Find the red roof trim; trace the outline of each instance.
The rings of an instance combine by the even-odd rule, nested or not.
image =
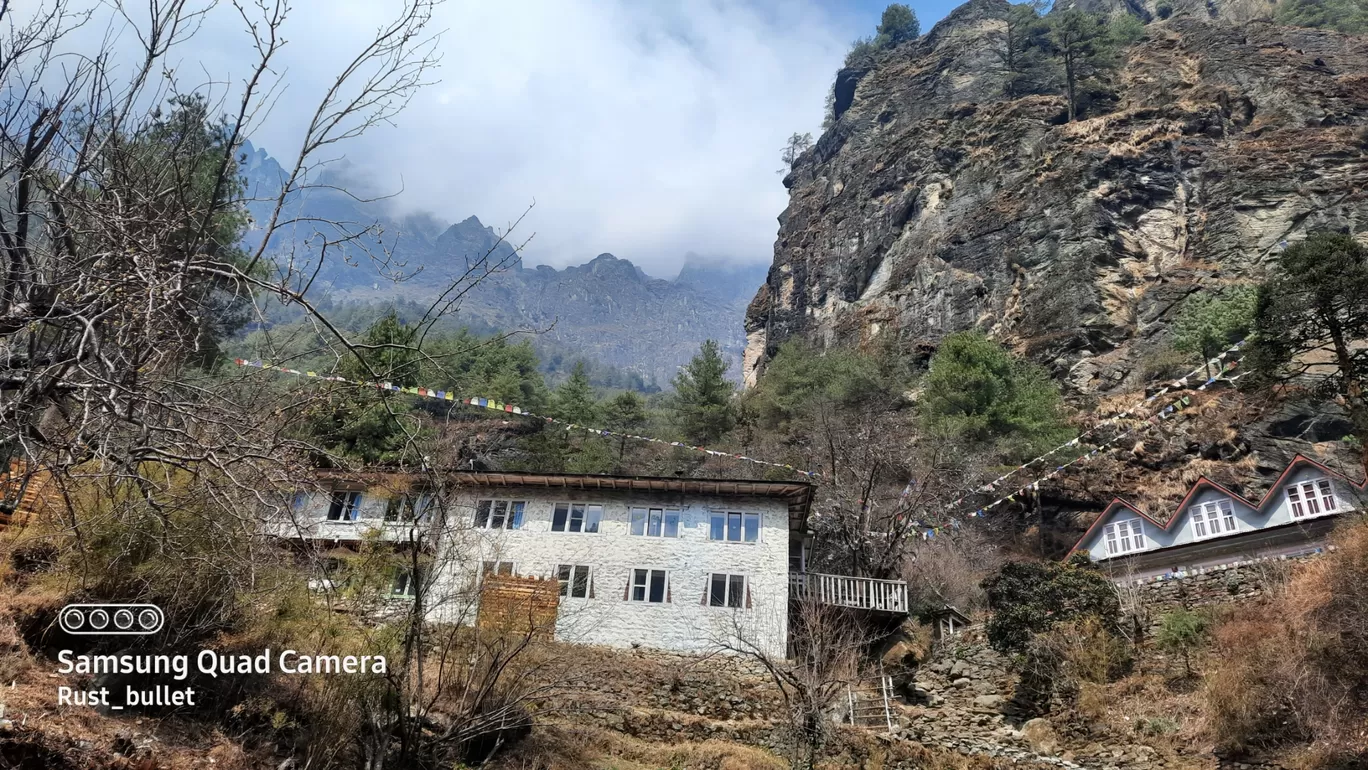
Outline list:
[[[1118,506],[1128,509],[1162,531],[1170,531],[1181,519],[1192,497],[1204,486],[1217,490],[1255,510],[1261,510],[1281,487],[1292,471],[1302,465],[1310,465],[1363,491],[1368,485],[1368,477],[1363,481],[1356,481],[1310,458],[1297,454],[1257,502],[1250,500],[1203,476],[1194,483],[1168,520],[1167,525],[1162,524],[1130,503],[1119,497],[1115,497],[1071,549],[1066,557],[1075,554],[1082,544],[1090,539],[1097,528],[1110,519]]]

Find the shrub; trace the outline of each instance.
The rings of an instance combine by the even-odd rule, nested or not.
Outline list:
[[[945,338],[931,361],[920,403],[919,415],[929,432],[953,435],[972,444],[992,445],[1009,458],[1020,458],[1032,455],[1068,439],[1073,433],[1064,420],[1064,410],[1057,386],[1043,368],[1014,356],[979,332],[961,332]]]
[[[1174,8],[1170,0],[1161,0],[1156,4],[1155,11],[1157,16],[1161,19],[1165,20],[1171,17],[1174,11]]]
[[[1193,672],[1191,665],[1191,652],[1199,646],[1206,638],[1208,622],[1204,615],[1185,609],[1180,609],[1166,614],[1161,618],[1160,625],[1156,638],[1156,643],[1160,649],[1182,656],[1185,672],[1190,676]]]
[[[993,613],[987,625],[988,641],[994,649],[1007,654],[1025,652],[1037,636],[1059,624],[1092,617],[1109,634],[1118,634],[1120,606],[1115,586],[1084,557],[1076,556],[1065,563],[1010,562],[982,583],[988,604]]]
[[[1253,286],[1231,287],[1222,293],[1204,293],[1193,295],[1183,303],[1182,310],[1174,326],[1173,348],[1208,361],[1237,341],[1244,339],[1253,329],[1257,291]]]

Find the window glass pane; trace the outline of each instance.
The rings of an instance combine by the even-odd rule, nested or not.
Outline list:
[[[1337,502],[1334,496],[1333,489],[1329,480],[1322,479],[1317,482],[1320,490],[1324,510],[1329,511],[1337,510]]]
[[[399,497],[392,497],[387,500],[384,516],[384,521],[394,521],[399,520],[404,500]]]
[[[496,570],[496,562],[492,561],[482,561],[482,574],[493,574]]]
[[[568,589],[572,574],[573,567],[570,565],[559,565],[557,568],[557,577],[560,583],[560,596],[564,597],[567,596]]]
[[[716,607],[725,606],[727,582],[727,576],[723,574],[712,574],[710,584],[709,605]]]
[[[662,523],[662,509],[650,509],[647,535],[657,537],[661,535]]]
[[[760,518],[759,514],[746,514],[744,524],[744,540],[747,542],[754,542],[758,541]]]
[[[489,500],[482,500],[477,503],[475,518],[475,526],[479,528],[486,528],[488,525],[491,503]]]
[[[739,542],[741,539],[741,521],[742,517],[740,513],[727,513],[727,540],[731,542]]]
[[[661,570],[652,570],[650,578],[650,592],[649,601],[653,603],[660,603],[664,602],[665,588],[665,572]]]
[[[731,575],[729,578],[728,601],[727,607],[738,608],[742,606],[742,601],[744,593],[744,576],[738,575]]]
[[[632,592],[632,599],[636,601],[644,601],[646,597],[647,570],[634,570],[634,574]]]
[[[646,519],[647,513],[645,509],[639,508],[633,508],[631,511],[631,520],[630,531],[632,535],[645,535]]]
[[[665,511],[664,516],[664,529],[663,533],[664,537],[673,538],[678,536],[678,531],[680,511]]]
[[[521,529],[523,522],[524,511],[526,503],[522,501],[511,502],[510,524],[509,525],[511,529]]]
[[[569,522],[569,531],[574,532],[581,532],[583,528],[584,516],[584,505],[580,504],[576,504],[571,506]]]
[[[553,513],[552,531],[561,532],[565,530],[568,514],[568,504],[556,504]]]
[[[584,531],[587,533],[597,533],[599,530],[599,526],[602,515],[602,505],[588,505],[586,511]]]
[[[589,568],[585,566],[577,566],[574,572],[574,580],[571,593],[572,598],[586,598],[588,593]]]
[[[511,576],[513,573],[513,568],[514,566],[512,562],[500,562],[498,566],[498,574],[504,576]]]
[[[720,541],[725,539],[725,529],[726,513],[714,512],[710,514],[710,521],[709,540]]]
[[[1302,494],[1308,515],[1317,514],[1321,512],[1319,501],[1315,494],[1314,484],[1308,483],[1304,483],[1302,489]]]
[[[1145,548],[1144,538],[1142,532],[1142,525],[1136,520],[1133,524],[1134,532],[1133,537],[1134,549],[1139,550]]]
[[[502,500],[494,502],[493,509],[490,519],[490,527],[496,529],[504,528],[508,502]]]
[[[331,521],[340,519],[345,501],[343,499],[342,494],[338,492],[333,492],[330,498],[329,507],[327,515],[327,519]]]

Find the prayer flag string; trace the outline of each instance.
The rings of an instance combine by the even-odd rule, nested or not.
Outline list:
[[[457,398],[455,392],[432,388],[400,386],[389,382],[369,382],[299,370],[260,361],[262,360],[233,359],[238,366],[274,371],[302,377],[347,384],[370,389],[407,394],[453,403],[457,403],[530,418],[562,426],[568,431],[579,432],[606,437],[623,438],[693,451],[717,457],[723,457],[758,465],[783,469],[810,478],[822,478],[822,473],[797,468],[789,464],[772,462],[736,453],[696,446],[681,442],[581,425],[530,411],[519,406],[484,397]]]

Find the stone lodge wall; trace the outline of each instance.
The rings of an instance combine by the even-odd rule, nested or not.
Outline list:
[[[1183,607],[1192,608],[1240,602],[1251,602],[1261,600],[1269,589],[1285,582],[1296,566],[1320,555],[1313,553],[1289,558],[1266,558],[1228,564],[1176,575],[1171,578],[1130,582],[1118,581],[1123,610],[1132,614],[1138,612],[1148,621],[1155,622],[1160,615]]]

